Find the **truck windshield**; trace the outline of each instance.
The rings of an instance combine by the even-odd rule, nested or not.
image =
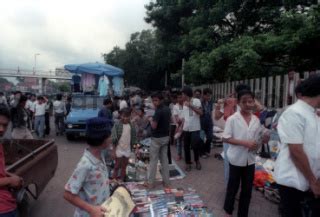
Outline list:
[[[86,108],[101,108],[103,104],[103,99],[102,97],[86,96],[74,96],[72,102],[72,107],[75,108],[83,109]]]

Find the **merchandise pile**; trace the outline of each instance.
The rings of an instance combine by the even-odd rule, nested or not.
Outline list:
[[[196,190],[190,188],[186,189],[170,189],[149,191],[145,189],[141,183],[133,182],[125,184],[127,188],[131,192],[133,200],[136,205],[133,216],[138,217],[159,217],[163,216],[176,217],[213,217],[213,214],[208,211],[199,195],[194,191]]]

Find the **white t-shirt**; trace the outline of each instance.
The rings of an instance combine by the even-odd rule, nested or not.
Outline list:
[[[119,105],[120,109],[121,110],[128,107],[128,105],[126,101],[125,100],[121,100]]]
[[[40,116],[45,115],[46,107],[46,103],[42,103],[41,106],[37,101],[35,104],[35,116]]]
[[[173,107],[172,113],[174,117],[177,116],[178,116],[179,119],[183,119],[184,117],[183,109],[183,105],[181,105],[177,103],[177,105],[176,103]]]
[[[256,140],[256,136],[262,129],[259,119],[255,115],[251,115],[251,119],[249,125],[247,123],[239,111],[230,116],[227,120],[223,134],[223,138],[226,139],[232,138],[240,140]],[[255,156],[256,156],[255,152],[249,151],[249,149],[243,146],[237,145],[230,145],[227,152],[227,155],[230,163],[235,166],[240,166],[245,167],[243,166],[251,165],[255,163]]]
[[[184,105],[183,108],[183,114],[184,122],[183,131],[191,132],[198,131],[201,129],[200,122],[200,115],[187,106]],[[191,103],[192,106],[198,109],[201,108],[201,102],[200,100],[196,98],[192,98],[190,103]]]
[[[116,148],[116,157],[120,158],[121,157],[130,157],[131,151],[131,146],[130,148],[131,140],[131,129],[130,124],[123,124],[123,129],[122,134],[119,140],[118,144]]]
[[[65,103],[63,101],[59,101],[57,100],[53,103],[54,113],[62,114],[60,113],[66,113]]]
[[[313,107],[301,100],[298,100],[297,102],[284,111],[279,120],[277,127],[281,143],[280,144],[280,150],[279,155],[276,161],[275,170],[275,181],[279,184],[297,189],[303,191],[309,190],[309,182],[295,165],[291,158],[289,150],[288,144],[303,144],[303,149],[308,158],[309,164],[314,175],[318,178],[320,178],[320,120],[319,116],[317,116],[316,111]]]

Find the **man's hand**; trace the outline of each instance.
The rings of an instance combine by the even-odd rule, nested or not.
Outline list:
[[[315,181],[311,183],[310,182],[310,187],[313,193],[316,197],[320,197],[320,180],[316,180],[318,181]]]
[[[91,210],[89,212],[90,217],[104,217],[107,211],[106,209],[101,206],[92,206]]]
[[[15,175],[11,175],[9,178],[8,176],[9,180],[9,186],[13,188],[16,188],[17,189],[22,187],[23,183],[23,179],[20,177]]]
[[[184,104],[185,106],[190,107],[191,105],[192,104],[188,101],[185,101]]]
[[[245,147],[246,147],[251,151],[258,149],[257,148],[257,143],[255,141],[251,140],[249,141],[247,141]]]

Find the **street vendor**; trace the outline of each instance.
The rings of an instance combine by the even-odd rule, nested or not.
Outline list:
[[[280,146],[280,152],[276,162],[275,171],[275,180],[280,186],[281,203],[285,217],[303,217],[301,203],[308,194],[310,189],[314,198],[314,204],[310,206],[312,216],[320,216],[320,200],[315,198],[320,196],[320,135],[320,119],[315,110],[320,107],[320,76],[315,77],[311,77],[299,84],[297,88],[300,95],[299,100],[286,110],[281,116],[277,127],[281,143]]]

